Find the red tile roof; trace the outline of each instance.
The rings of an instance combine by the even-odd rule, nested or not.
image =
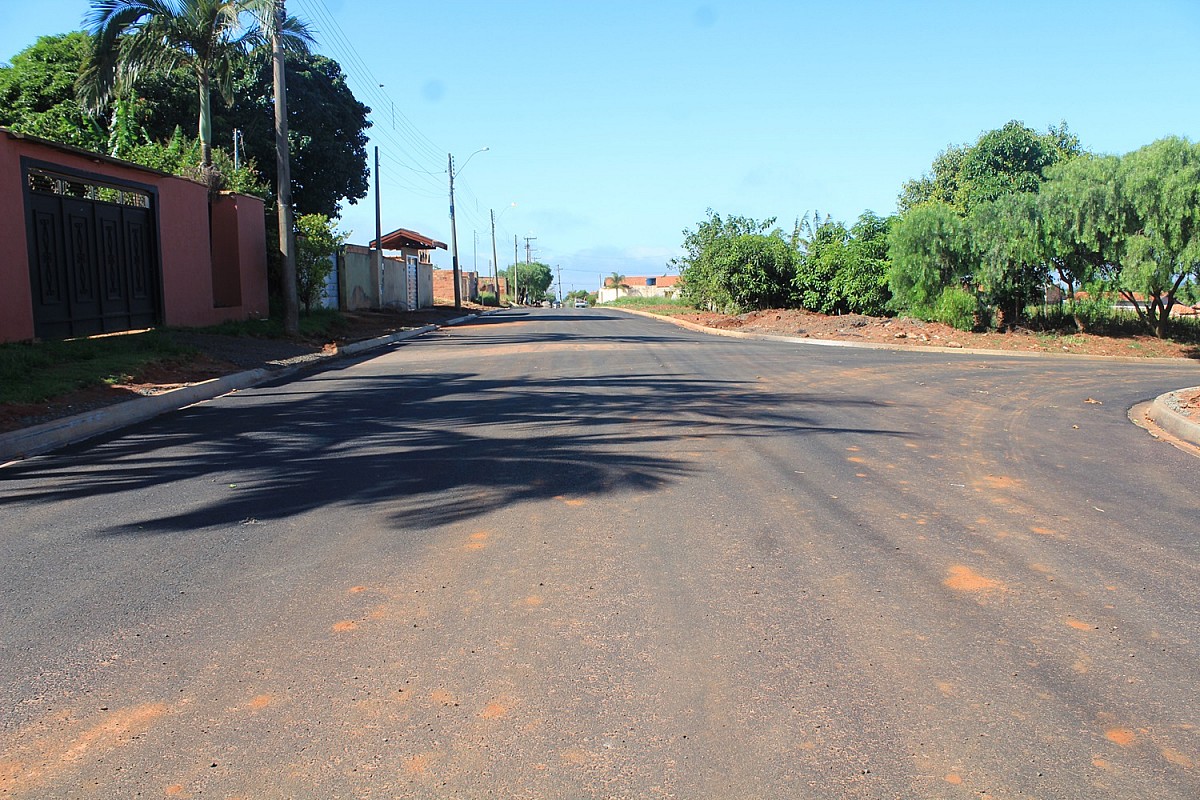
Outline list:
[[[382,250],[398,250],[406,248],[421,249],[449,249],[447,244],[430,238],[411,230],[400,228],[382,236]],[[371,240],[371,246],[375,246],[377,240]]]

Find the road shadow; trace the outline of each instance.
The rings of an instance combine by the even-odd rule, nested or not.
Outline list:
[[[856,401],[801,392],[769,392],[751,383],[651,374],[614,374],[592,377],[530,376],[501,380],[467,372],[415,375],[346,370],[345,366],[300,380],[267,385],[181,411],[122,434],[4,469],[0,477],[5,502],[48,503],[188,484],[186,508],[149,508],[143,518],[104,528],[104,534],[158,534],[196,532],[250,521],[280,520],[324,508],[343,507],[357,519],[366,514],[395,528],[422,529],[466,520],[503,506],[558,497],[596,497],[658,490],[711,465],[678,454],[720,440],[849,432],[820,422],[805,410]],[[855,433],[905,437],[904,431],[855,429]]]

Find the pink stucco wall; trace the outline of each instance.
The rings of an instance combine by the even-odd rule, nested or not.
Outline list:
[[[241,285],[242,315],[250,317],[265,317],[269,315],[267,251],[264,210],[264,203],[259,198],[241,195],[231,195],[237,207],[237,223]]]
[[[207,189],[200,184],[129,165],[101,156],[82,153],[0,130],[0,288],[0,341],[28,340],[35,335],[26,229],[27,221],[23,189],[22,156],[68,169],[154,187],[158,191],[156,201],[158,246],[161,264],[161,296],[164,324],[172,326],[199,326],[268,314],[265,233],[262,200],[233,194],[217,198],[211,232]],[[213,281],[225,288],[222,307],[217,307]]]
[[[34,328],[25,214],[20,163],[20,152],[6,136],[0,136],[0,341],[16,341],[32,338]]]

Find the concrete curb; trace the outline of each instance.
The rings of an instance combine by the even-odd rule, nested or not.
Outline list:
[[[1186,417],[1180,410],[1180,396],[1182,392],[1191,391],[1198,387],[1189,388],[1166,393],[1157,397],[1151,405],[1150,413],[1155,424],[1172,435],[1193,445],[1200,446],[1200,424]]]
[[[45,453],[151,419],[159,415],[272,380],[278,380],[348,357],[416,337],[443,327],[461,324],[475,319],[481,314],[471,314],[445,322],[441,325],[432,324],[338,347],[334,354],[297,365],[274,370],[263,368],[253,369],[182,387],[158,395],[134,399],[0,435],[0,467],[25,458]],[[489,309],[484,315],[497,312]]]
[[[613,310],[670,323],[678,326],[712,335],[753,340],[778,341],[813,346],[895,351],[900,352],[925,352],[1023,358],[1047,358],[1064,357],[1076,360],[1095,360],[1109,362],[1146,364],[1144,363],[1174,364],[1187,363],[1187,359],[1151,357],[1115,356],[1061,353],[1031,352],[931,345],[911,346],[872,342],[853,342],[805,337],[796,337],[713,328],[689,321],[643,311],[615,306],[601,306],[607,310]]]

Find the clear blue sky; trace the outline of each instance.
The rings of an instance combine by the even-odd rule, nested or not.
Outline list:
[[[319,51],[340,61],[358,98],[373,108],[372,144],[381,147],[383,228],[408,227],[449,242],[446,154],[453,151],[462,171],[457,185],[460,261],[468,269],[477,262],[482,272],[491,263],[488,208],[496,209],[501,265],[512,262],[513,236],[534,236],[534,258],[562,268],[565,288],[594,288],[606,273],[661,274],[681,246],[682,230],[702,220],[707,210],[778,220],[783,227],[813,208],[850,222],[866,209],[890,214],[902,182],[926,171],[937,152],[1016,118],[1039,130],[1065,120],[1089,150],[1122,153],[1166,135],[1200,138],[1200,3],[1196,0],[1056,2],[769,2],[765,0],[677,0],[372,2],[368,0],[288,0],[288,9],[316,28]],[[88,0],[0,0],[0,60],[6,60],[41,35],[79,29]],[[343,224],[360,243],[373,236],[374,214],[371,197],[343,210]]]

